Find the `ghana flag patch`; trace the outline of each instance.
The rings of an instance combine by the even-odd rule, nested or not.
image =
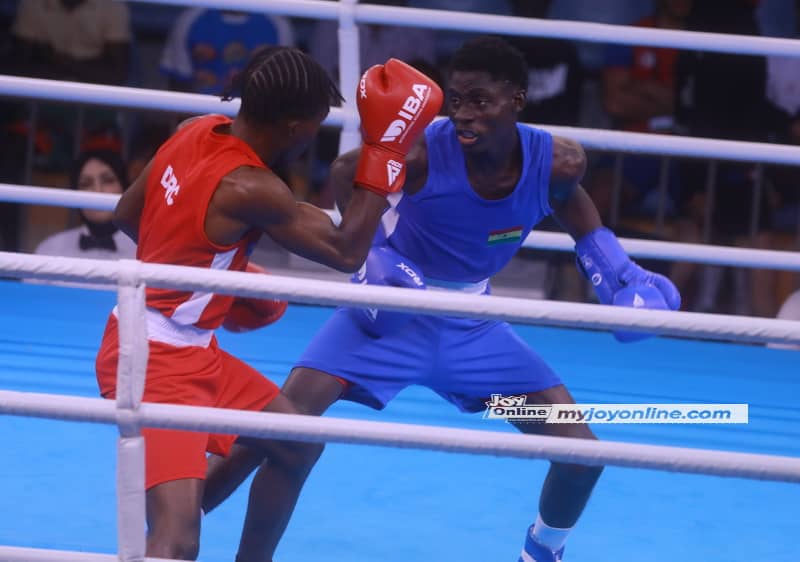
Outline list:
[[[494,231],[490,231],[487,242],[489,246],[506,243],[515,242],[520,241],[522,234],[522,227],[520,226]]]

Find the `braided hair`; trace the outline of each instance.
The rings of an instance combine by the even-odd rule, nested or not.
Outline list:
[[[256,51],[242,72],[235,77],[222,99],[227,102],[235,97],[241,97],[241,107],[239,113],[246,121],[255,125],[272,124],[282,119],[312,119],[327,114],[331,105],[339,104],[344,101],[339,89],[320,64],[299,49],[283,46],[268,46]]]

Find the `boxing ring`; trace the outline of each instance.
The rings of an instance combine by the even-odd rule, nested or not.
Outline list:
[[[742,562],[758,557],[775,562],[796,562],[797,550],[792,543],[800,527],[794,512],[800,501],[800,415],[797,353],[751,345],[765,342],[800,343],[800,322],[691,313],[633,310],[600,306],[362,286],[305,279],[200,270],[185,267],[0,253],[1,276],[117,284],[117,293],[2,281],[4,320],[0,329],[0,433],[5,439],[0,545],[0,561],[140,561],[144,551],[143,451],[139,431],[141,425],[222,431],[329,442],[328,449],[310,478],[277,555],[279,560],[393,561],[420,560],[515,560],[536,508],[539,487],[547,467],[546,458],[608,466],[567,546],[566,560],[661,562],[690,559]],[[280,384],[309,339],[338,303],[502,319],[517,323],[520,334],[559,372],[579,403],[749,403],[748,425],[595,425],[600,443],[521,435],[502,422],[457,413],[424,388],[408,389],[381,414],[350,403],[337,403],[323,419],[140,403],[146,354],[143,319],[143,285],[285,298],[295,303],[278,325],[248,334],[219,333],[220,343]],[[708,49],[728,52],[800,55],[800,41],[677,32],[632,30],[613,26],[507,18],[306,0],[265,2],[237,0],[225,7],[339,20],[343,84],[357,83],[357,23],[379,22]],[[798,147],[549,127],[554,133],[572,136],[591,148],[800,165]],[[4,77],[0,77],[0,95],[126,107],[234,114],[237,107],[205,96]],[[800,271],[798,253],[622,241],[633,256]],[[246,502],[246,485],[203,521],[200,561],[232,560]],[[115,303],[119,303],[121,352],[117,402],[98,399],[92,365],[107,315]],[[0,200],[78,207],[113,208],[114,196],[0,184]],[[331,113],[327,123],[343,127],[343,148],[356,142],[357,116],[348,105]],[[667,336],[627,345],[616,343],[608,330],[641,328]],[[566,236],[536,232],[525,245],[571,251]],[[193,5],[218,5],[219,1],[194,0]]]

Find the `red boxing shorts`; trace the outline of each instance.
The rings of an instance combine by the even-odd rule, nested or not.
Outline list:
[[[216,338],[212,338],[209,347],[190,346],[178,347],[150,340],[148,361],[143,401],[256,411],[260,411],[278,395],[279,388],[246,363],[219,349]],[[238,436],[178,430],[143,428],[142,433],[145,439],[145,489],[170,481],[188,478],[205,479],[207,468],[206,451],[226,457]],[[100,394],[106,399],[115,399],[117,366],[119,346],[117,317],[112,315],[108,321],[96,362],[96,372]]]

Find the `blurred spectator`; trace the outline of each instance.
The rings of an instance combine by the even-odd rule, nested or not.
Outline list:
[[[655,0],[554,0],[548,16],[553,19],[572,20],[623,25],[629,25],[653,13],[655,8]],[[590,72],[601,71],[605,60],[605,52],[602,44],[583,42],[578,44],[579,55],[584,68]]]
[[[82,225],[52,235],[39,244],[35,251],[35,254],[71,257],[82,257],[96,259],[135,259],[136,245],[111,222],[113,211],[81,209],[79,213]],[[73,188],[83,191],[120,194],[128,187],[128,180],[125,167],[121,159],[115,153],[103,151],[83,152],[74,163],[70,184]]]
[[[12,43],[8,71],[23,76],[61,80],[120,85],[128,78],[130,44],[131,38],[128,6],[123,2],[110,2],[103,0],[21,0],[12,28]],[[78,150],[93,148],[122,149],[116,111],[103,109],[64,108],[46,104],[39,104],[39,115],[36,132],[37,167],[64,170]],[[7,125],[13,141],[24,144],[29,131],[28,114],[24,106],[18,106],[13,119]],[[75,146],[75,127],[80,127],[83,133]]]
[[[123,84],[128,76],[130,44],[129,11],[125,2],[101,0],[20,0],[11,27],[1,72],[29,77],[109,84]],[[0,181],[22,183],[28,180],[25,170],[34,168],[65,173],[78,150],[94,147],[121,149],[121,136],[115,111],[107,109],[66,107],[48,103],[4,102],[0,108],[0,143],[3,147],[3,155],[0,159]],[[19,207],[3,204],[0,212],[2,249],[18,250]],[[33,162],[26,162],[26,146],[29,135],[33,136]],[[35,128],[31,130],[30,114],[34,103],[37,109]]]
[[[243,69],[252,52],[267,45],[294,45],[293,31],[289,19],[269,14],[256,14],[227,10],[192,8],[182,12],[171,31],[161,59],[161,70],[170,78],[170,87],[177,90],[214,95],[221,95],[230,83],[233,76]]]
[[[772,121],[765,95],[766,89],[767,63],[764,57],[701,52],[681,53],[677,63],[677,117],[691,136],[752,141],[767,141]],[[683,186],[679,209],[685,220],[680,223],[679,237],[686,241],[761,247],[770,247],[768,200],[765,195],[755,200],[761,175],[755,165],[747,163],[723,163],[715,164],[692,162],[683,168]],[[739,269],[731,271],[730,292],[720,294],[726,282],[721,268],[707,266],[702,268],[691,308],[700,311],[718,311],[728,300],[728,310],[737,314],[775,315],[774,290],[759,278],[767,272]],[[695,1],[689,22],[691,30],[754,35],[758,30],[755,19],[755,3],[751,0],[730,0],[724,3]],[[707,187],[710,179],[714,183],[713,200],[707,200]],[[686,273],[696,273],[697,268],[686,266]],[[686,291],[688,304],[692,292]],[[754,204],[759,213],[754,216]]]
[[[12,29],[12,71],[18,75],[59,80],[118,85],[124,84],[129,77],[131,37],[128,6],[123,2],[102,0],[21,0]],[[121,137],[116,111],[96,108],[88,109],[71,107],[68,111],[48,104],[40,104],[40,123],[36,131],[41,167],[65,168],[79,150],[98,149],[121,150]],[[24,136],[28,134],[27,115],[20,115],[20,119],[11,125],[17,135]],[[76,126],[83,130],[77,147],[74,143]]]
[[[800,146],[800,58],[773,56],[768,58],[767,71],[767,97],[776,111],[776,141]],[[798,232],[800,217],[800,166],[769,166],[766,173],[773,191],[771,225],[775,230],[794,234]],[[795,37],[800,39],[800,5],[795,11]]]
[[[781,319],[794,320],[800,320],[800,289],[787,298],[782,305],[777,317]]]
[[[360,73],[374,65],[385,63],[387,59],[394,57],[410,64],[424,63],[431,67],[436,66],[435,31],[430,29],[403,27],[378,24],[359,24],[359,43]],[[339,77],[339,59],[338,20],[319,20],[314,27],[314,31],[309,42],[309,54],[313,57],[334,77]],[[407,5],[406,0],[369,0],[370,4],[403,7]],[[344,88],[343,93],[348,99],[353,95]]]
[[[573,42],[557,39],[533,37],[516,37],[509,39],[525,56],[529,69],[529,83],[527,95],[527,104],[520,117],[522,121],[537,124],[547,124],[577,126],[579,119],[583,70],[578,57],[577,47]],[[512,0],[511,4],[514,16],[545,19],[553,0]]]
[[[798,7],[796,0],[760,0],[757,11],[758,22],[761,34],[766,36],[781,37],[793,37],[797,30],[794,23],[797,16]]]
[[[521,121],[539,125],[560,125],[575,126],[579,124],[583,76],[583,71],[575,43],[561,39],[516,36],[507,38],[524,54],[528,67],[528,78],[527,103],[520,116]],[[585,301],[586,288],[582,277],[574,267],[574,260],[561,252],[542,252],[523,248],[514,259],[509,268],[520,267],[523,262],[547,262],[547,280],[544,287],[546,297],[552,299]],[[511,0],[512,16],[543,19],[547,18],[552,4],[552,0]],[[560,227],[550,218],[537,227],[541,230],[560,231]],[[523,269],[526,276],[529,270]]]
[[[800,320],[800,291],[796,291],[784,302],[778,314],[778,318]]]
[[[766,61],[765,57],[705,52],[683,52],[678,61],[678,89],[679,93],[678,116],[692,135],[741,140],[763,140],[766,134],[764,117],[766,80]],[[699,1],[694,3],[689,22],[689,30],[750,35],[758,34],[758,30],[754,17],[754,0],[731,0],[724,3]]]
[[[800,289],[789,296],[782,305],[777,315],[777,319],[800,321]],[[772,343],[767,346],[771,348],[782,349],[800,350],[800,345],[792,344],[782,344]]]
[[[608,48],[606,63],[603,73],[605,106],[618,128],[631,131],[650,132],[671,131],[673,127],[675,70],[675,62],[679,51],[675,49],[644,46],[636,47],[615,45]],[[658,0],[656,12],[634,24],[638,27],[664,29],[684,29],[692,6],[692,0]]]
[[[12,29],[13,45],[13,60],[16,64],[16,72],[21,75],[84,82],[111,84],[122,84],[128,78],[129,52],[131,38],[128,7],[124,2],[101,0],[21,0]]]
[[[411,8],[438,10],[451,10],[456,9],[461,12],[466,12],[474,14],[486,14],[511,16],[512,12],[509,0],[461,0],[455,3],[450,0],[408,0],[401,2]],[[454,52],[468,39],[475,33],[440,30],[435,31],[435,49],[436,65],[441,69],[445,68]],[[371,3],[391,3],[384,0]],[[400,4],[400,2],[390,2],[394,4]]]
[[[634,47],[615,45],[608,47],[606,65],[603,72],[603,97],[605,110],[612,118],[616,128],[633,132],[672,133],[674,128],[675,88],[675,64],[678,54],[676,49],[641,46]],[[674,215],[674,199],[680,183],[676,166],[670,165],[662,172],[668,174],[668,193],[664,201],[660,201],[660,187],[663,158],[654,156],[623,155],[620,199],[621,213],[630,216],[654,216],[660,203],[665,205],[665,215]],[[666,29],[684,29],[692,4],[691,0],[658,0],[655,13],[635,23],[639,27]],[[588,184],[591,195],[599,202],[610,201],[614,182],[614,158],[602,158],[593,170]]]

